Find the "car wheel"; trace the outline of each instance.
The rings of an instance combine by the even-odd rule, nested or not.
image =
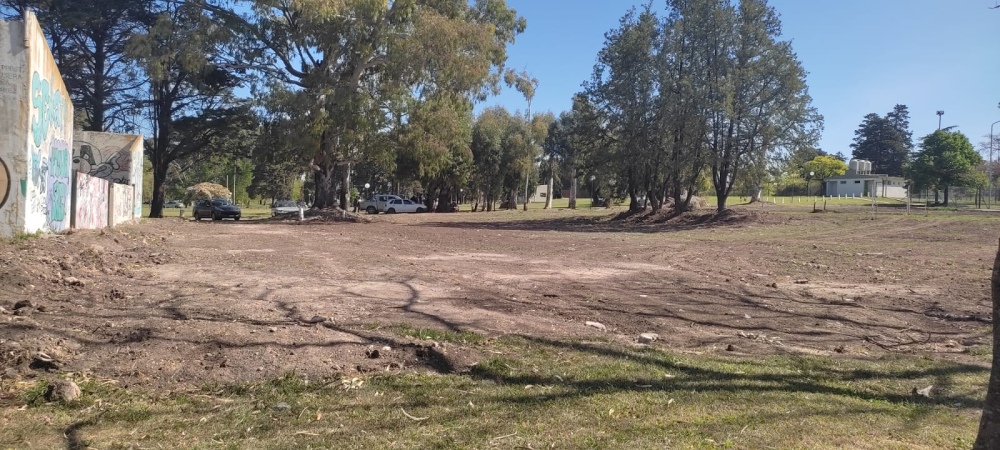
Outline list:
[[[200,221],[201,220],[201,216],[196,213],[195,212],[194,217],[196,221]]]
[[[426,211],[425,208],[420,207],[422,208],[416,208],[416,213],[424,213]]]
[[[241,218],[241,216],[237,216],[233,219],[236,221],[239,221]]]
[[[393,208],[389,208],[386,212],[388,214],[395,214],[396,212],[397,211]]]
[[[366,210],[368,214],[376,214],[378,213],[377,209],[373,206],[368,206]]]
[[[221,218],[217,213],[213,213],[212,215],[212,219],[216,221],[222,220],[221,219]]]

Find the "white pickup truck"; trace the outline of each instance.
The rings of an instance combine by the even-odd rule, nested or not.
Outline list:
[[[388,203],[393,200],[402,199],[399,196],[387,194],[376,194],[370,199],[360,202],[359,209],[365,211],[369,214],[377,214],[380,212],[386,212]]]

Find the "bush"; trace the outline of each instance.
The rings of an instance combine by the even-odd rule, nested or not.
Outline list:
[[[206,200],[219,198],[228,199],[231,197],[231,192],[224,186],[213,183],[209,183],[200,183],[187,188],[185,192],[184,201],[187,204],[200,200]]]

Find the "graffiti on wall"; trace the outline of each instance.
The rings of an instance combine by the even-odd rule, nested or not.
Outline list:
[[[116,183],[131,184],[130,175],[133,164],[130,149],[114,149],[110,151],[103,151],[99,146],[83,141],[78,141],[73,156],[73,162],[78,171],[94,177],[105,179]]]
[[[131,184],[134,188],[134,217],[139,218],[142,216],[143,187],[143,149],[142,140],[137,138],[132,149],[131,160],[132,164],[131,173]]]
[[[28,231],[42,230],[61,231],[69,227],[72,212],[70,208],[71,194],[71,165],[72,151],[70,147],[72,128],[68,118],[72,111],[67,94],[52,65],[50,70],[34,71],[31,78],[28,103],[31,111],[29,125],[29,172],[25,184],[27,206],[24,229]],[[49,64],[42,64],[48,69]]]
[[[109,202],[109,182],[99,178],[91,177],[83,173],[77,175],[77,189],[76,216],[75,223],[77,229],[99,229],[108,226]]]
[[[9,169],[3,159],[0,159],[0,209],[4,206],[8,200],[11,188],[11,177]]]
[[[52,85],[48,79],[41,76],[36,70],[32,76],[31,89],[31,104],[33,111],[31,122],[31,133],[35,147],[41,147],[49,134],[50,128],[55,128],[61,130],[65,127],[65,118],[67,105],[63,93]]]
[[[111,197],[112,210],[110,220],[112,226],[132,221],[134,218],[134,191],[132,186],[122,184],[112,183],[112,199]]]
[[[46,204],[48,215],[48,224],[54,230],[64,229],[68,225],[70,192],[70,155],[67,142],[53,139],[50,155],[49,169],[46,180],[46,186],[49,193],[46,199]]]

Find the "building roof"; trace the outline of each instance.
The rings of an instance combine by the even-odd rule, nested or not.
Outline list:
[[[905,177],[895,176],[891,176],[887,174],[853,174],[849,173],[844,175],[829,177],[824,180],[844,180],[848,179],[852,180],[863,179],[861,180],[882,179],[896,179],[903,180]]]

